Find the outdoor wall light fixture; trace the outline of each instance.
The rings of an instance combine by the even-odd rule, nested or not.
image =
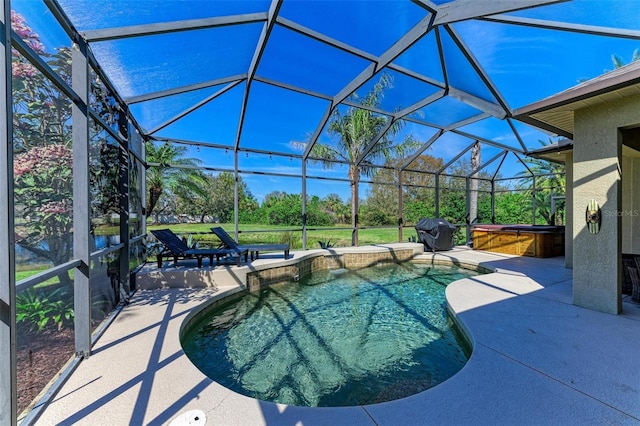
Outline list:
[[[595,234],[599,232],[601,225],[601,220],[602,216],[600,207],[594,199],[590,200],[586,209],[586,223],[590,233]]]

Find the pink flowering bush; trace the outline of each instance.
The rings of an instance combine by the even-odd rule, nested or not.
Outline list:
[[[64,263],[70,259],[73,251],[72,225],[73,191],[71,138],[71,101],[24,57],[14,49],[12,53],[14,176],[15,214],[18,225],[14,239],[25,249],[56,264]],[[40,56],[66,81],[70,84],[71,66],[71,57],[69,48],[60,49],[54,54],[48,53],[35,32],[28,25],[20,14],[12,12],[11,20],[12,28],[23,41]],[[63,275],[62,281],[71,281]]]
[[[72,250],[72,190],[72,151],[64,145],[55,144],[50,146],[34,147],[25,152],[17,154],[14,158],[14,186],[16,209],[16,216],[20,218],[25,235],[17,235],[17,240],[22,246],[38,255],[50,259],[55,265],[69,260]]]
[[[56,85],[37,69],[23,56],[13,49],[12,67],[13,87],[13,123],[15,211],[18,227],[16,242],[34,254],[48,259],[56,265],[68,261],[73,253],[73,220],[72,107],[72,102]],[[90,152],[90,186],[92,218],[110,217],[111,213],[119,212],[119,148],[117,143],[107,140],[108,135],[94,124],[91,131]],[[71,86],[71,50],[67,47],[57,48],[54,54],[46,50],[37,34],[27,24],[22,16],[13,11],[11,19],[13,29],[34,52],[41,56],[59,77]],[[91,107],[112,128],[117,129],[119,113],[116,103],[105,86],[92,73],[91,95]]]

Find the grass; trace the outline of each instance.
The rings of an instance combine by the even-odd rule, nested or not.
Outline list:
[[[302,249],[302,231],[287,231],[295,227],[290,227],[256,224],[240,224],[239,244],[280,243],[289,243],[293,250]],[[216,236],[210,232],[210,228],[216,226],[222,226],[230,235],[234,236],[235,228],[233,223],[214,224],[188,223],[190,224],[154,225],[148,225],[147,230],[169,228],[179,235],[184,236],[192,235],[195,241],[202,247],[217,247],[220,243]],[[311,230],[307,231],[307,249],[321,248],[319,242],[330,242],[332,247],[342,247],[351,246],[351,229],[333,229]],[[359,246],[398,242],[398,231],[396,227],[379,229],[360,229],[359,234]],[[16,273],[16,282],[20,281],[50,268],[50,265],[24,264],[18,266]],[[101,226],[95,233],[102,235],[107,235],[120,232],[118,226]],[[403,233],[403,241],[416,234],[414,229],[404,228]],[[37,286],[44,286],[59,283],[56,276]]]
[[[23,280],[51,268],[47,265],[21,265],[19,269],[15,274],[15,278],[16,282]],[[58,277],[52,277],[45,281],[36,285],[36,287],[43,287],[60,283]],[[69,276],[73,277],[73,271],[71,271]]]
[[[302,249],[302,231],[287,231],[287,229],[294,229],[294,227],[273,226],[258,224],[240,224],[239,244],[266,243],[289,243],[292,249]],[[184,236],[192,234],[194,239],[202,246],[217,246],[219,241],[215,235],[209,233],[212,226],[220,226],[233,236],[235,229],[233,223],[224,223],[222,224],[174,224],[169,226],[175,233]],[[330,241],[334,247],[351,246],[351,229],[333,229],[311,230],[307,232],[307,249],[320,248],[319,241]],[[359,234],[359,245],[368,245],[398,242],[398,232],[397,227],[380,229],[360,229]],[[415,236],[415,229],[403,229],[404,242],[410,236]],[[147,230],[167,228],[167,225],[148,225]],[[266,231],[264,232],[251,232],[253,231]],[[206,233],[199,236],[198,233]]]

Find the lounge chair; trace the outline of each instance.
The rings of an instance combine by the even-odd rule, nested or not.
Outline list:
[[[245,250],[249,253],[251,260],[258,259],[260,251],[284,251],[284,258],[288,260],[290,248],[290,244],[259,244],[239,245],[222,227],[215,227],[210,230],[220,239],[224,248],[240,250]],[[247,261],[246,254],[245,255],[245,262]]]
[[[202,263],[203,257],[208,257],[211,265],[212,264],[214,255],[217,262],[222,257],[232,254],[237,254],[237,265],[241,266],[241,255],[237,250],[221,249],[211,249],[207,248],[199,249],[192,249],[180,238],[173,232],[169,229],[162,229],[158,230],[152,230],[151,232],[164,246],[164,250],[157,255],[158,268],[162,267],[163,258],[173,258],[175,265],[179,258],[197,258],[198,268],[202,267]]]

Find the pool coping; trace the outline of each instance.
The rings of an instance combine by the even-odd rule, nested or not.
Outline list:
[[[456,247],[453,251],[420,254],[413,260],[421,262],[441,262],[486,268],[495,272],[454,282],[446,288],[448,308],[472,342],[473,350],[469,361],[461,371],[438,386],[407,398],[374,405],[333,408],[296,407],[260,401],[237,394],[208,379],[192,365],[180,348],[179,333],[186,316],[212,297],[219,298],[244,290],[237,282],[199,288],[164,288],[139,291],[98,341],[91,357],[83,361],[41,415],[37,424],[166,424],[187,410],[203,410],[211,424],[234,425],[284,424],[419,425],[427,423],[450,424],[514,424],[567,423],[600,424],[604,422],[627,424],[640,422],[640,373],[636,361],[640,338],[640,305],[623,302],[624,314],[615,316],[572,306],[572,271],[564,267],[564,258],[537,259],[496,254]],[[269,259],[252,267],[268,267]]]

